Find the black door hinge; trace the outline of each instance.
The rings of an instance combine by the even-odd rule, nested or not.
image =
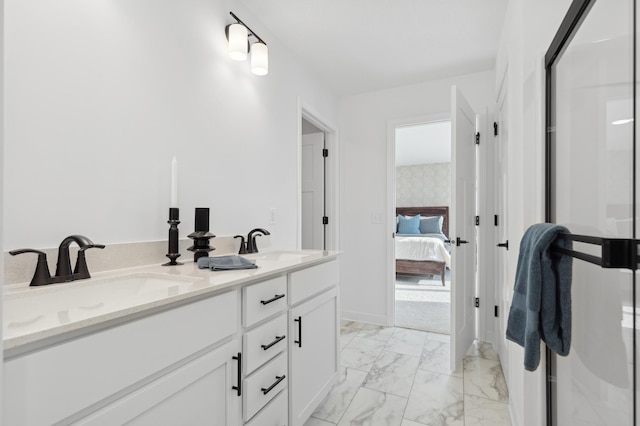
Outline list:
[[[322,150],[322,153],[323,157],[326,157],[324,158],[328,157],[329,153],[329,150],[325,148],[325,149]]]
[[[478,226],[480,225],[480,216],[476,216],[475,219],[475,225]]]
[[[323,225],[327,225],[329,222],[329,218],[327,216],[323,216],[322,221]]]
[[[498,123],[496,122],[493,123],[494,131],[494,136],[497,136],[498,134]]]
[[[475,141],[476,145],[479,145],[480,143],[480,133],[478,132],[476,132],[475,137]]]
[[[495,305],[494,308],[494,317],[499,317],[499,312],[498,308],[499,309],[497,305]]]
[[[498,226],[498,215],[494,215],[494,226]]]
[[[480,299],[476,297],[475,300],[475,307],[478,308],[480,307]]]

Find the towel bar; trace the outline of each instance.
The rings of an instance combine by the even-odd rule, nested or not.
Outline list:
[[[637,248],[640,240],[632,239],[608,238],[560,233],[557,237],[569,241],[574,241],[601,246],[601,255],[600,257],[556,246],[552,247],[553,252],[566,255],[606,268],[618,268],[634,270],[638,270],[638,252]]]

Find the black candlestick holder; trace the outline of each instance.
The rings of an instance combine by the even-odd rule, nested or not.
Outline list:
[[[186,250],[194,252],[194,263],[201,257],[207,257],[209,252],[215,250],[214,248],[210,247],[208,240],[216,236],[209,232],[209,208],[195,208],[195,231],[187,236],[194,240],[194,244]]]
[[[171,261],[162,265],[163,266],[167,266],[182,265],[182,263],[176,261],[177,258],[181,256],[179,252],[178,238],[179,232],[178,234],[179,214],[179,209],[175,207],[171,207],[169,213],[169,219],[167,223],[171,225],[168,232],[168,252],[166,255]]]

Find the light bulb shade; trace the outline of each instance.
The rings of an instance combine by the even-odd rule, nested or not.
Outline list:
[[[248,33],[247,28],[243,25],[236,23],[228,26],[228,49],[229,55],[233,60],[242,61],[246,59],[248,50]]]
[[[261,76],[268,74],[268,49],[267,45],[261,42],[257,42],[252,45],[251,50],[251,70],[253,74]]]

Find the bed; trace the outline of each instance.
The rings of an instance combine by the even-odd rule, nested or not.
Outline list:
[[[423,218],[434,218],[442,215],[441,235],[423,234],[409,235],[396,233],[395,249],[396,253],[396,274],[405,275],[440,275],[443,287],[445,283],[445,272],[450,263],[450,245],[444,241],[448,239],[449,206],[435,206],[433,207],[396,207],[396,214],[408,217],[413,217],[419,214]]]

